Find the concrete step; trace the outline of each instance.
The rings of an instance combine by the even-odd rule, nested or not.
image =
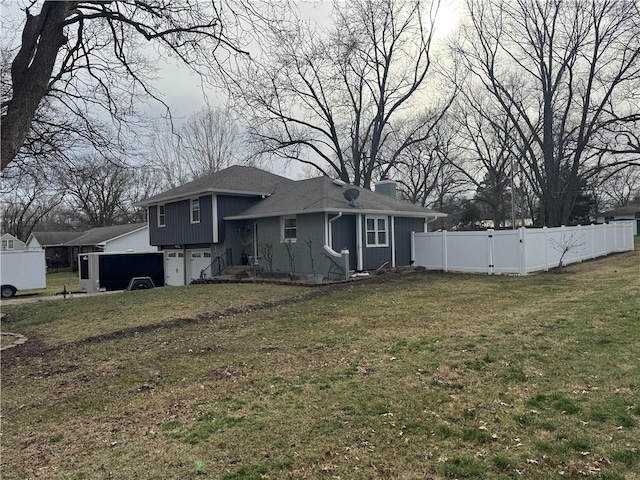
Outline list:
[[[258,266],[240,265],[227,266],[223,271],[221,275],[228,276],[247,275],[251,275],[261,271],[261,267]]]

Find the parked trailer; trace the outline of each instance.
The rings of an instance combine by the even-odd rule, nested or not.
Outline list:
[[[15,295],[19,291],[41,289],[46,288],[46,269],[45,254],[43,250],[27,250],[14,252],[6,251],[0,252],[0,292],[2,298],[9,298]]]
[[[162,252],[128,252],[124,253],[87,253],[79,255],[79,266],[80,290],[90,293],[101,291],[124,290],[136,290],[164,286],[164,261]]]

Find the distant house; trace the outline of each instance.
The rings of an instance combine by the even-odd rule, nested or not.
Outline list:
[[[1,235],[1,244],[0,251],[18,251],[27,249],[25,243],[20,240],[16,237],[8,233],[6,233]]]
[[[325,177],[295,181],[252,167],[234,166],[147,199],[137,204],[148,208],[150,243],[165,252],[166,284],[181,285],[199,277],[201,272],[211,274],[211,264],[223,257],[226,264],[257,263],[267,271],[298,274],[323,273],[327,275],[336,263],[340,263],[342,250],[349,250],[349,269],[358,271],[374,269],[386,264],[390,266],[409,265],[411,261],[410,235],[412,231],[426,232],[427,223],[444,214],[396,199],[394,182],[380,182],[376,192]]]
[[[73,250],[71,246],[67,246],[66,242],[73,240],[82,234],[82,232],[32,232],[27,241],[26,245],[29,250],[33,250],[44,249],[46,263],[48,268],[65,268],[70,267],[73,263]]]
[[[118,252],[133,251],[138,252],[157,251],[157,247],[152,247],[149,243],[148,225],[144,223],[138,223],[103,227],[98,227],[82,232],[33,232],[26,243],[29,249],[45,248],[45,257],[49,268],[68,267],[77,268],[77,257],[79,253],[102,252]]]
[[[597,222],[600,223],[606,223],[623,220],[630,221],[628,220],[634,221],[634,235],[640,234],[640,204],[634,204],[622,207],[621,207],[603,212],[598,215]]]
[[[72,240],[68,241],[65,245],[72,248],[73,261],[72,265],[75,269],[77,266],[77,257],[80,253],[103,252],[142,252],[157,251],[157,248],[149,245],[149,229],[147,223],[136,223],[134,224],[117,225],[105,227],[97,227],[84,232],[79,236]]]

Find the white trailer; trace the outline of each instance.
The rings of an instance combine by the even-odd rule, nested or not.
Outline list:
[[[46,269],[45,254],[44,250],[29,250],[12,252],[6,251],[0,252],[0,293],[2,298],[10,298],[18,291],[40,289],[46,288]]]

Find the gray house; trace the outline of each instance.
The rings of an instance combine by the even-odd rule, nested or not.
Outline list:
[[[165,269],[168,285],[181,285],[199,277],[202,271],[206,275],[215,275],[223,265],[259,264],[265,271],[303,275],[320,272],[326,276],[343,276],[346,261],[350,270],[358,271],[374,269],[386,264],[390,266],[410,265],[411,261],[411,231],[426,232],[427,222],[446,215],[395,199],[395,182],[381,182],[375,192],[324,177],[295,181],[251,167],[234,166],[139,202],[148,209],[150,243],[165,252]]]

